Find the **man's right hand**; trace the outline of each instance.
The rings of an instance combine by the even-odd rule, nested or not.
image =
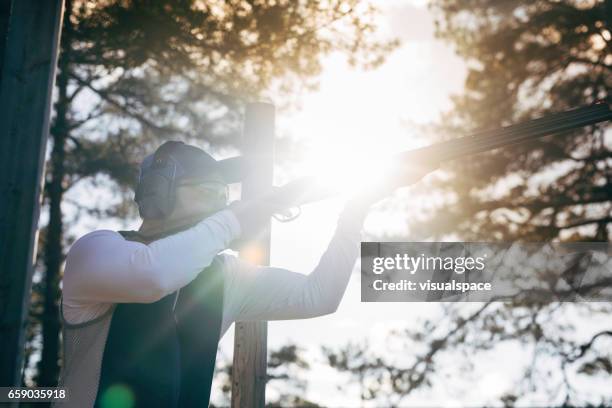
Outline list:
[[[268,201],[262,198],[247,200],[238,200],[233,202],[229,205],[229,209],[234,213],[240,224],[241,231],[240,238],[233,241],[230,245],[231,249],[238,250],[247,242],[257,237],[264,229],[272,216],[278,209]]]

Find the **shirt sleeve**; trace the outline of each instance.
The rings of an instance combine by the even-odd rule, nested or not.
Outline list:
[[[125,240],[119,233],[107,230],[96,231],[86,235],[74,243],[67,256],[63,284],[63,294],[65,303],[74,304],[139,302],[144,303],[154,302],[188,284],[206,267],[210,265],[214,257],[228,246],[230,242],[240,235],[240,225],[234,214],[229,210],[225,210],[205,219],[192,228],[147,244]]]
[[[315,268],[308,276],[281,268],[254,266],[235,257],[225,256],[227,278],[226,279],[224,308],[225,312],[224,321],[229,324],[234,321],[271,320],[282,320],[308,318],[333,313],[337,308],[345,291],[359,251],[360,231],[355,229],[342,228],[339,225],[328,247]]]

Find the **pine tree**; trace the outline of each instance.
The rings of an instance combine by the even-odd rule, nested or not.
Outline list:
[[[464,93],[454,98],[454,108],[444,119],[445,135],[458,136],[474,129],[497,127],[553,112],[590,104],[597,100],[608,98],[612,83],[611,38],[609,20],[612,4],[608,1],[579,2],[570,0],[557,2],[541,1],[526,2],[483,0],[468,2],[439,0],[433,2],[432,7],[438,18],[437,34],[452,43],[469,66]],[[612,146],[605,134],[607,123],[502,149],[445,165],[452,177],[435,185],[456,199],[444,205],[424,224],[413,226],[414,230],[436,236],[455,232],[467,240],[547,240],[608,241],[611,235],[612,191],[609,187],[612,177]]]

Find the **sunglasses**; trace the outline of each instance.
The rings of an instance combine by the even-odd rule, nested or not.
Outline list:
[[[205,194],[215,195],[220,198],[224,198],[227,200],[229,193],[229,188],[227,184],[221,182],[211,181],[203,181],[195,179],[190,180],[183,180],[178,183],[179,186],[185,186],[196,187],[200,190]]]

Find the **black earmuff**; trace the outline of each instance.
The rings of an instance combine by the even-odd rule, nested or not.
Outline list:
[[[172,157],[171,150],[175,147],[168,142],[153,155],[145,159],[142,166],[139,181],[134,198],[138,205],[141,218],[146,219],[162,219],[168,217],[172,212],[174,208],[176,200],[176,181],[180,171],[180,167],[176,160]]]

